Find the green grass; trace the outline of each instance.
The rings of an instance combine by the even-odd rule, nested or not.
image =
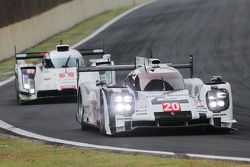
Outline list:
[[[72,45],[80,41],[85,38],[103,25],[110,20],[122,13],[131,8],[132,7],[125,7],[121,8],[105,12],[99,15],[90,18],[82,22],[70,29],[66,31],[59,33],[52,37],[31,48],[24,51],[25,52],[32,52],[49,51],[56,48],[54,47],[61,41],[59,40],[63,40],[63,43]],[[14,74],[14,69],[15,59],[11,58],[0,62],[0,81],[5,79],[10,76]]]
[[[216,166],[225,167],[250,167],[250,164],[245,164],[219,161],[199,160],[195,160],[171,158],[166,158],[154,156],[127,154],[110,153],[108,152],[95,151],[87,149],[71,148],[63,146],[58,147],[47,145],[32,141],[3,135],[0,134],[0,167],[82,167],[86,166],[97,167],[150,167],[162,167],[160,166],[169,167],[218,167]],[[26,52],[41,51],[48,51],[52,49],[62,40],[66,43],[71,45],[78,42],[89,35],[108,21],[130,8],[128,7],[106,12],[91,18],[64,32],[60,33],[37,45],[25,51]],[[0,62],[0,81],[14,74],[14,67],[15,59],[11,58]]]
[[[80,148],[75,148],[63,146],[54,146],[42,144],[34,141],[24,139],[14,138],[9,136],[1,135],[0,138],[0,167],[86,167],[152,167],[218,167],[245,167],[250,166],[250,164],[247,164],[232,162],[206,160],[188,159],[181,159],[166,157],[161,157],[145,155],[112,153],[101,151],[96,151],[88,149]]]

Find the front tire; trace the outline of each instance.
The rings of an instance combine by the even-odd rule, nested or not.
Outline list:
[[[105,122],[104,109],[103,100],[102,96],[100,100],[101,106],[101,112],[100,125],[99,130],[101,134],[106,134],[105,126]]]
[[[81,131],[82,130],[86,130],[87,126],[87,125],[84,121],[84,108],[82,102],[82,97],[80,92],[78,95],[78,114],[77,112],[78,116],[77,120],[79,120],[79,116],[80,118]],[[81,114],[81,118],[80,116]]]

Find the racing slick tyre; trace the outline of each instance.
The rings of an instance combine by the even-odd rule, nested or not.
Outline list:
[[[22,105],[26,103],[28,101],[22,100],[19,96],[19,92],[17,90],[17,94],[16,97],[17,95],[17,100],[20,105]]]
[[[15,82],[16,94],[16,98],[18,102],[18,103],[22,105],[24,103],[23,99],[22,101],[20,97],[19,96],[18,82],[16,78]]]
[[[80,122],[81,128],[82,130],[86,130],[87,126],[88,125],[84,122],[83,118],[84,119],[83,115],[84,117],[84,108],[82,104],[82,100],[81,93],[79,93],[78,96],[78,116],[79,118],[81,114]]]
[[[102,96],[100,101],[101,105],[101,115],[99,129],[100,133],[105,135],[106,133],[105,126],[105,122],[104,109],[103,100]]]

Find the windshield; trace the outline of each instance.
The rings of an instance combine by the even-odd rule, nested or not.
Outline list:
[[[70,56],[70,57],[61,58],[47,59],[44,60],[45,64],[44,66],[47,68],[58,68],[71,67],[75,67],[77,66],[76,61],[77,58],[75,57]]]
[[[172,72],[170,73],[142,73],[138,75],[140,90],[145,91],[166,91],[179,90],[183,90],[184,88],[184,84],[183,79],[180,73],[176,72]]]

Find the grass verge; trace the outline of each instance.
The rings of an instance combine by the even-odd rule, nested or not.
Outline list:
[[[45,51],[49,51],[55,48],[55,46],[60,42],[58,41],[63,40],[64,43],[72,45],[80,41],[88,36],[107,22],[117,16],[129,9],[132,7],[124,7],[122,8],[121,8],[105,12],[99,15],[90,18],[82,22],[70,29],[63,32],[59,33],[52,37],[31,48],[24,51],[25,52],[34,52]],[[0,81],[4,80],[5,79],[14,74],[14,67],[15,61],[14,57],[0,62]]]
[[[0,134],[0,167],[31,167],[35,166],[46,167],[78,167],[82,166],[105,167],[105,166],[110,167],[124,166],[129,167],[149,167],[153,166],[176,167],[211,167],[221,166],[230,167],[243,167],[250,166],[249,164],[236,163],[220,161],[194,160],[171,158],[167,158],[143,155],[123,154],[95,151],[87,149],[71,148],[63,146],[59,146],[57,147],[43,144],[29,140],[16,138]],[[58,43],[61,40],[68,44],[74,44],[78,42],[89,35],[108,21],[130,8],[128,7],[106,12],[84,21],[72,28],[64,32],[60,33],[37,45],[25,51],[25,52],[42,51],[48,51],[54,48]],[[14,68],[15,59],[11,58],[0,63],[0,81],[14,74]]]
[[[246,164],[233,162],[218,161],[206,160],[188,159],[184,159],[165,157],[161,157],[145,155],[130,154],[110,153],[112,152],[96,151],[87,149],[75,148],[63,146],[54,146],[42,144],[35,141],[27,140],[5,135],[0,135],[0,167],[65,167],[82,167],[86,166],[97,167],[159,167],[184,167],[218,167],[249,167],[250,164]]]

